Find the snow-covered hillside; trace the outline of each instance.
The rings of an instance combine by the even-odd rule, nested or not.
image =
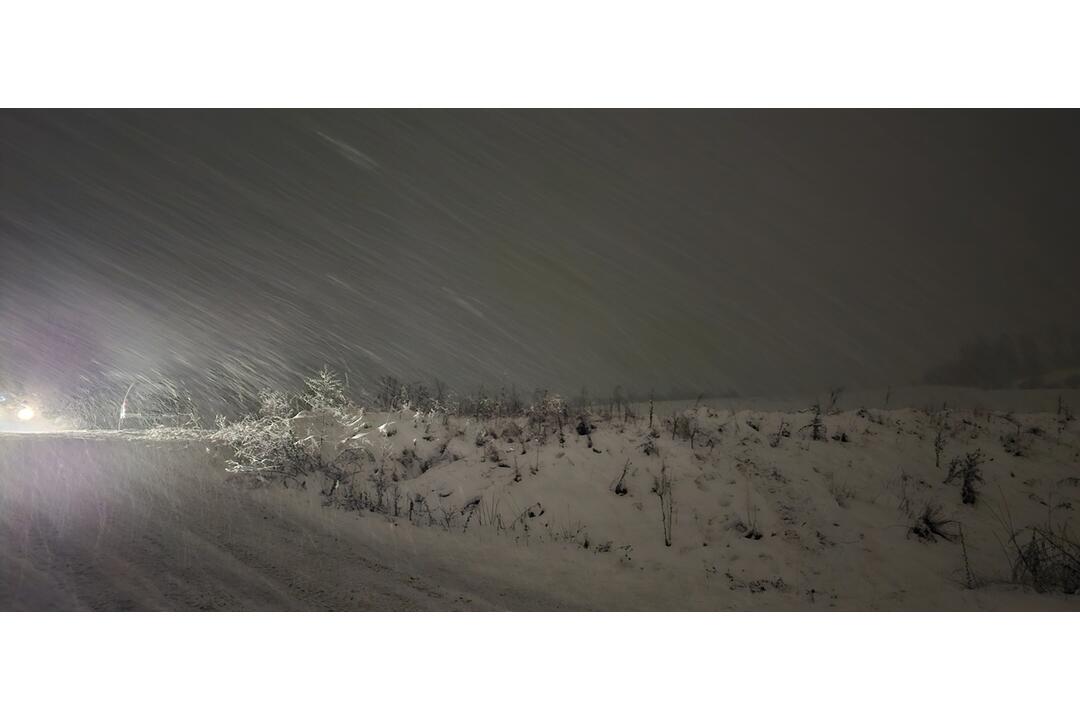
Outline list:
[[[1060,413],[1023,414],[964,409],[856,409],[833,412],[718,409],[706,404],[656,404],[651,426],[647,407],[483,419],[401,412],[365,413],[349,407],[251,419],[216,432],[180,431],[0,434],[0,601],[4,608],[481,609],[719,610],[724,609],[1078,609],[1080,572],[1074,528],[1080,508],[1080,428],[1064,398]]]
[[[666,417],[633,416],[572,418],[564,426],[530,427],[526,419],[424,418],[405,412],[345,416],[305,413],[293,421],[297,435],[321,446],[324,459],[355,448],[349,477],[308,476],[305,484],[310,493],[339,508],[382,508],[362,515],[376,538],[442,553],[466,574],[480,574],[515,587],[535,586],[582,606],[609,609],[824,609],[1075,608],[1079,598],[1059,591],[1034,592],[1021,564],[1023,584],[1014,582],[1014,566],[1033,526],[1067,535],[1080,509],[1080,423],[1057,414],[1005,414],[966,410],[859,410],[820,414],[816,440],[813,412],[731,411],[702,406]],[[974,504],[963,503],[965,460]]]

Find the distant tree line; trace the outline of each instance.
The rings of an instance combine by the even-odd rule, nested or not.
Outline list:
[[[305,373],[292,365],[270,372],[264,359],[227,355],[196,363],[159,361],[134,370],[112,367],[89,354],[83,367],[65,377],[54,376],[43,384],[42,410],[88,428],[137,428],[145,426],[211,427],[219,414],[231,420],[260,413],[266,390],[285,392],[292,412],[308,406],[295,400],[311,388],[303,388],[322,362],[310,361]],[[342,398],[350,404],[370,409],[446,413],[479,419],[495,417],[523,417],[540,408],[558,407],[560,417],[591,412],[614,417],[634,412],[634,405],[663,400],[687,400],[697,397],[735,397],[735,391],[703,391],[689,387],[636,391],[617,384],[609,388],[587,388],[561,393],[545,388],[523,390],[514,385],[453,387],[438,379],[404,381],[392,375],[375,376],[329,367],[340,381]],[[7,380],[2,389],[14,394],[21,385],[18,375],[5,373],[0,365],[0,380]]]
[[[954,358],[928,370],[923,378],[929,384],[995,388],[1080,387],[1080,329],[1068,330],[1058,328],[1047,331],[1016,334],[1001,334],[996,339],[980,336],[962,345]]]

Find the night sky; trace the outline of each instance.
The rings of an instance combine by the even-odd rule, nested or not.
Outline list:
[[[1072,322],[1079,305],[1080,136],[1076,114],[1028,112],[399,111],[97,112],[0,112],[0,371],[40,385],[68,383],[88,368],[146,372],[159,367],[201,378],[206,368],[228,366],[270,383],[326,363],[349,371],[352,384],[368,384],[386,372],[405,380],[438,378],[461,389],[504,384],[576,393],[584,384],[600,395],[619,385],[640,392],[769,394],[913,382],[972,337]]]

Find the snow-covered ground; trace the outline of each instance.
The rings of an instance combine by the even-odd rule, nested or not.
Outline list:
[[[227,449],[207,438],[120,433],[0,438],[0,493],[8,606],[16,578],[44,599],[92,598],[78,606],[182,607],[471,608],[642,610],[779,609],[783,610],[986,609],[1079,609],[1080,597],[1014,584],[1009,528],[1075,525],[1080,505],[1080,423],[1053,412],[1014,413],[968,408],[851,409],[822,415],[821,439],[813,439],[812,411],[727,408],[658,403],[651,428],[645,406],[636,406],[636,417],[593,412],[579,434],[577,416],[562,428],[545,425],[542,443],[530,438],[525,419],[416,418],[409,412],[353,414],[304,413],[291,422],[297,435],[319,445],[326,460],[356,448],[356,475],[337,482],[318,473],[286,481],[226,473]],[[975,504],[963,504],[960,480],[947,481],[950,461],[980,452]],[[945,537],[928,534],[918,518],[932,507]],[[383,512],[355,508],[378,504]]]
[[[387,534],[456,558],[463,573],[480,574],[520,587],[535,587],[588,607],[618,609],[824,609],[975,609],[1076,608],[1080,598],[1032,591],[1012,583],[1012,531],[1032,525],[1073,526],[1080,507],[1080,424],[1050,412],[1021,414],[971,409],[850,410],[823,415],[823,439],[813,440],[810,411],[720,410],[704,405],[683,415],[696,429],[693,448],[682,430],[673,438],[671,417],[654,416],[652,430],[645,415],[604,419],[593,414],[588,435],[550,426],[545,442],[523,441],[525,419],[424,421],[406,413],[368,414],[371,432],[357,441],[314,418],[298,419],[298,431],[324,439],[325,452],[369,442],[374,465],[387,467],[383,503],[390,511]],[[975,504],[963,504],[960,480],[946,481],[951,460],[980,452]],[[946,536],[921,537],[919,517],[930,507]],[[663,485],[670,482],[670,546],[665,542]],[[389,421],[397,431],[387,438],[375,429]]]

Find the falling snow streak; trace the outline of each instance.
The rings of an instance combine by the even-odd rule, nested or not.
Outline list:
[[[1070,113],[372,112],[183,112],[5,112],[0,118],[0,371],[42,386],[64,386],[91,372],[170,373],[201,383],[228,377],[253,384],[286,380],[324,362],[345,369],[358,385],[389,372],[404,379],[437,377],[460,388],[502,384],[606,392],[615,386],[689,395],[730,389],[759,393],[910,382],[973,336],[1073,321],[1080,289],[1066,269],[1080,266],[1080,246],[1072,240],[1080,142]]]

